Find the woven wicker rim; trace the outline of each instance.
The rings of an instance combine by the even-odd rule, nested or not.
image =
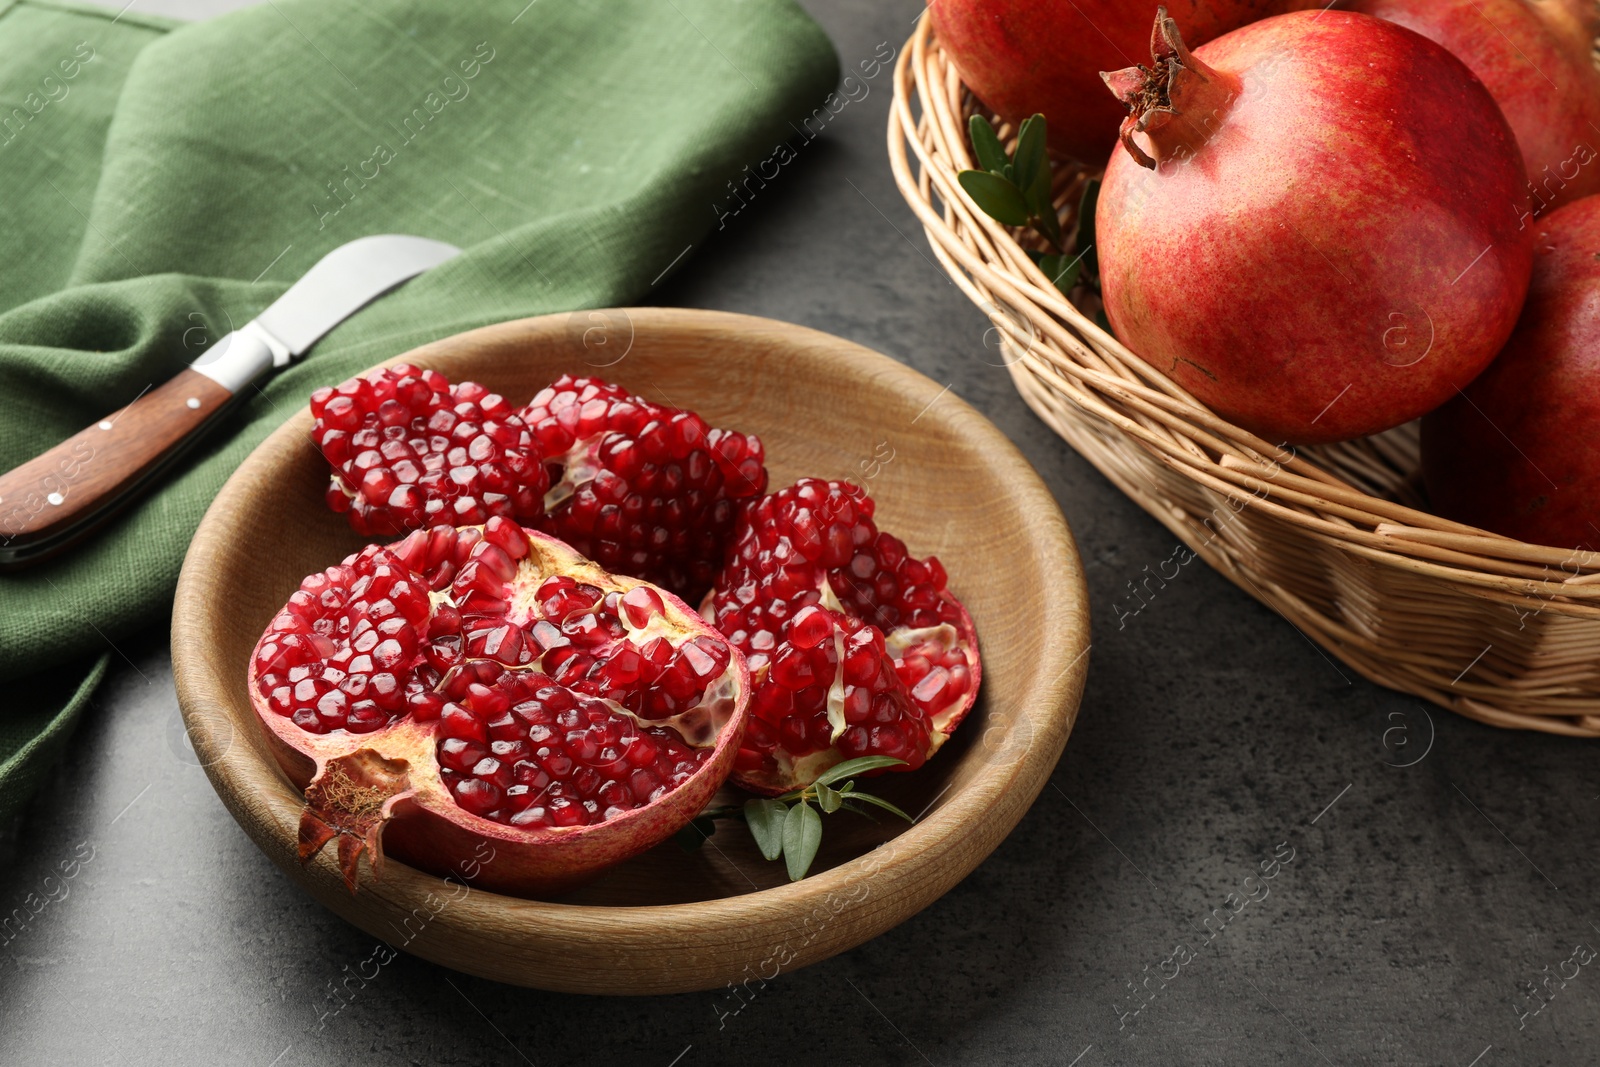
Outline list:
[[[1397,580],[1412,593],[1383,609],[1417,612],[1424,635],[1430,621],[1449,631],[1462,596],[1503,606],[1507,621],[1538,619],[1543,623],[1534,659],[1574,664],[1599,660],[1600,616],[1600,553],[1533,545],[1418,511],[1416,425],[1355,442],[1291,450],[1256,437],[1213,413],[1154,367],[1134,355],[1059,293],[1026,253],[1032,235],[1011,230],[979,211],[958,187],[957,172],[975,166],[966,137],[967,116],[983,112],[1008,142],[1015,132],[976,101],[940,48],[925,12],[897,62],[887,145],[897,185],[927,233],[933,252],[956,285],[989,315],[1005,346],[1006,364],[1021,395],[1038,414],[1132,498],[1186,541],[1197,554],[1364,676],[1492,725],[1600,738],[1600,674],[1574,665],[1569,679],[1519,678],[1518,663],[1491,656],[1498,625],[1482,626],[1485,650],[1472,664],[1419,641],[1404,648],[1376,639],[1315,606],[1266,572],[1292,572],[1298,564],[1294,544],[1266,544],[1262,570],[1210,539],[1196,538],[1192,518],[1114,457],[1138,449],[1175,475],[1218,493],[1240,517],[1270,515],[1294,530],[1297,542],[1335,549],[1365,569],[1381,571],[1372,593]],[[1058,162],[1054,198],[1069,220],[1091,171]]]

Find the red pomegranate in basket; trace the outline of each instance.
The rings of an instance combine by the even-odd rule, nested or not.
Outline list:
[[[1403,25],[1444,46],[1459,58],[1483,81],[1503,112],[1519,144],[1529,182],[1532,216],[1600,191],[1600,77],[1591,56],[1600,27],[1600,6],[1592,0],[1348,0],[1339,6]]]
[[[1600,195],[1560,208],[1537,224],[1533,277],[1524,311],[1514,334],[1494,363],[1458,397],[1424,418],[1422,440],[1424,472],[1433,507],[1443,516],[1536,544],[1600,550],[1600,257]]]
[[[1149,23],[1157,5],[1114,0],[1041,3],[1036,0],[929,0],[928,6],[940,44],[952,58],[967,86],[990,108],[1012,123],[1040,111],[1046,116],[1051,147],[1093,166],[1103,163],[1114,145],[1124,110],[1117,101],[1107,98],[1097,72],[1137,64],[1148,50]],[[1192,44],[1200,43],[1247,23],[1285,9],[1282,0],[1177,0],[1169,6]]]
[[[1512,332],[1525,294],[1532,256],[1523,168],[1514,137],[1491,96],[1459,59],[1411,30],[1361,14],[1330,11],[1285,14],[1243,27],[1191,52],[1171,17],[1157,18],[1151,64],[1106,74],[1107,85],[1129,108],[1100,193],[1097,230],[1106,314],[1120,340],[1224,417],[1271,442],[1314,443],[1346,439],[1392,428],[1438,406],[1482,371]]]

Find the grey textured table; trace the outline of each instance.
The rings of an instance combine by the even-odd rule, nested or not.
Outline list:
[[[1127,584],[1172,555],[1173,539],[1032,417],[983,343],[986,321],[944,278],[890,179],[883,146],[890,87],[883,75],[682,270],[657,301],[767,315],[838,333],[901,359],[952,387],[1010,434],[1052,487],[1081,544],[1097,623],[1087,695],[1068,751],[1036,806],[994,856],[941,901],[887,935],[827,963],[776,979],[732,1017],[717,993],[629,1001],[543,994],[461,976],[402,954],[346,1003],[329,992],[373,953],[373,940],[322,909],[278,872],[231,821],[183,742],[167,650],[157,636],[126,653],[47,792],[0,848],[0,910],[50,891],[55,899],[0,951],[0,1064],[553,1064],[874,1063],[1239,1064],[1577,1065],[1600,1061],[1599,918],[1591,878],[1600,878],[1600,783],[1593,744],[1490,730],[1364,682],[1197,561],[1130,616]],[[807,0],[849,66],[908,35],[918,3]],[[166,12],[198,15],[240,4],[173,0]],[[62,885],[44,879],[75,859],[77,875]]]

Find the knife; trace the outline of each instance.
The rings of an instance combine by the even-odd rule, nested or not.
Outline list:
[[[204,435],[253,383],[305,353],[321,337],[368,302],[458,253],[460,249],[442,242],[406,235],[375,235],[353,240],[328,253],[259,316],[222,338],[179,375],[139,396],[133,403],[0,477],[0,569],[13,569],[53,556],[86,536],[152,484],[180,455]]]

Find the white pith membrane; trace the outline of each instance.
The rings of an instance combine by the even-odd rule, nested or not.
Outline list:
[[[454,678],[472,662],[493,662],[506,675],[543,674],[545,684],[567,691],[580,702],[595,702],[642,733],[666,728],[695,750],[714,749],[745,695],[742,661],[730,645],[727,667],[699,689],[694,704],[679,713],[654,719],[633,711],[615,699],[562,684],[544,669],[546,658],[568,645],[540,652],[531,638],[531,626],[542,620],[557,626],[589,613],[619,622],[624,635],[581,650],[603,662],[610,657],[596,653],[626,644],[638,650],[659,636],[677,652],[699,636],[726,642],[671,594],[643,581],[609,574],[557,540],[536,535],[527,537],[527,555],[516,563],[514,576],[503,584],[507,609],[503,615],[477,615],[462,619],[462,660],[443,675],[432,691],[443,696]],[[366,850],[375,876],[382,870],[381,832],[401,801],[412,797],[431,810],[447,809],[453,822],[484,824],[498,840],[510,834],[528,839],[593,831],[640,812],[655,803],[653,799],[597,822],[565,826],[521,826],[480,816],[461,806],[444,782],[436,748],[445,736],[438,718],[419,720],[408,710],[370,734],[337,729],[319,735],[268,709],[256,681],[252,654],[251,696],[263,721],[294,750],[316,761],[316,774],[306,790],[307,805],[301,821],[301,859],[308,862],[328,841],[337,838],[340,864],[353,892],[358,854]],[[524,651],[535,655],[511,665],[487,655],[467,655],[467,634],[487,625],[512,624],[522,631]],[[595,605],[546,620],[536,594],[547,579],[560,576],[601,591]],[[606,593],[626,594],[640,586],[654,593],[661,606],[637,626],[625,604],[606,611]],[[441,589],[427,591],[429,615],[416,627],[426,645],[430,623],[442,607],[460,610],[454,588],[458,573]],[[482,537],[457,572],[496,544]],[[397,556],[417,585],[426,588],[429,579]],[[668,795],[701,775],[707,765],[703,760],[686,781],[667,790]],[[420,646],[412,670],[424,659]],[[464,601],[474,586],[468,584],[461,593]],[[397,551],[407,542],[386,546]]]
[[[831,728],[830,745],[835,744],[847,728],[844,709],[845,701],[845,647],[842,633],[836,625],[832,633],[835,652],[835,676],[828,689],[826,703],[827,717]],[[820,605],[826,609],[841,615],[847,614],[829,582],[822,582]]]
[[[951,623],[942,623],[937,626],[917,629],[905,628],[896,629],[885,635],[886,648],[897,664],[917,652],[945,654],[957,649],[962,644],[959,630]],[[953,719],[965,709],[967,699],[964,695],[930,714],[931,737],[930,756],[946,741],[953,728]],[[970,670],[976,667],[971,649],[962,649]]]
[[[845,682],[844,677],[845,645],[843,637],[839,630],[835,628],[833,638],[836,660],[835,677],[828,689],[826,703],[827,715],[831,730],[829,742],[835,743],[847,728],[844,710],[845,700]]]
[[[842,756],[835,747],[825,749],[810,753],[796,759],[780,748],[774,751],[770,757],[781,774],[781,780],[791,782],[812,782],[824,772],[841,762]]]
[[[960,633],[953,624],[942,623],[934,627],[918,628],[896,628],[884,634],[885,646],[890,657],[897,665],[914,652],[948,653],[961,645]],[[835,743],[846,728],[844,716],[844,641],[836,628],[834,637],[838,662],[834,681],[828,692],[828,717],[833,730],[830,740]],[[930,715],[930,758],[944,744],[953,728],[953,721],[966,707],[967,699],[964,694]],[[823,581],[820,604],[829,610],[844,615],[850,614],[839,600],[830,582]],[[971,669],[976,667],[975,658],[968,648],[963,654]]]
[[[599,445],[609,431],[604,431],[588,438],[580,439],[561,457],[562,478],[553,484],[544,496],[545,515],[554,515],[559,508],[575,497],[580,487],[593,481],[600,469],[597,459]]]

